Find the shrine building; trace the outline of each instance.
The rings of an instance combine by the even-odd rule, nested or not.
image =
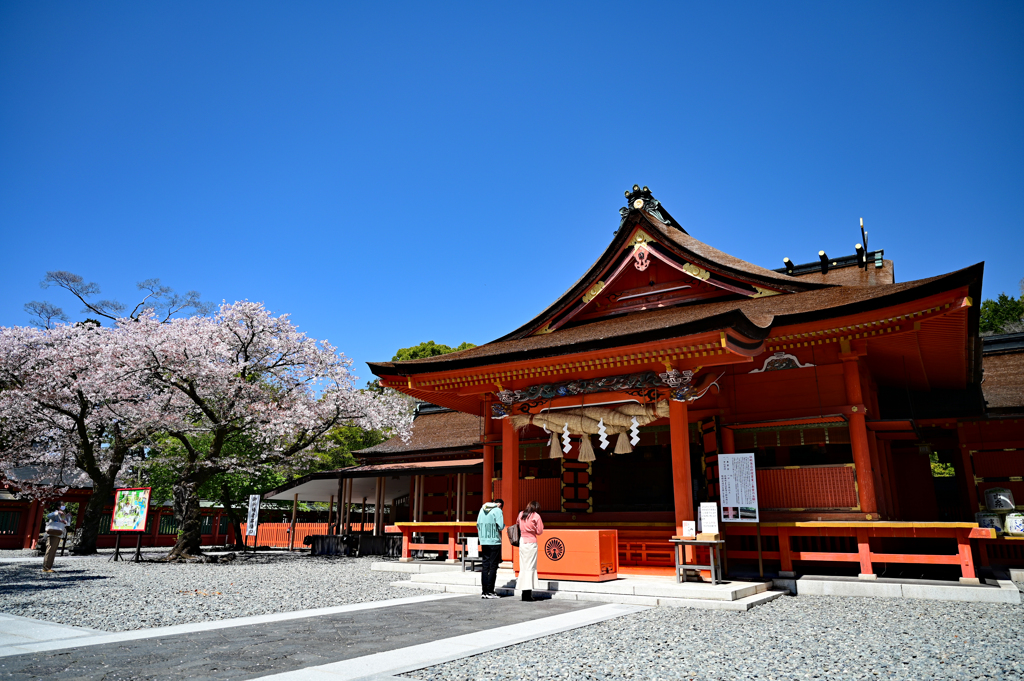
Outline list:
[[[382,511],[374,526],[400,521],[474,520],[481,503],[503,497],[507,524],[530,499],[540,501],[546,526],[617,529],[620,565],[673,565],[669,539],[696,517],[698,504],[719,499],[718,454],[754,451],[764,559],[774,570],[847,561],[851,571],[863,573],[934,561],[919,554],[948,553],[950,569],[971,561],[1022,564],[1024,541],[978,538],[970,532],[988,487],[1008,487],[1024,505],[1024,336],[978,337],[983,264],[915,281],[895,282],[893,263],[863,240],[853,255],[836,258],[821,252],[817,262],[769,270],[721,252],[689,235],[644,186],[627,191],[615,236],[597,261],[573,286],[533,319],[494,341],[463,351],[414,361],[369,363],[382,384],[422,401],[409,443],[397,438],[358,453],[362,465],[318,477],[345,504],[375,499]],[[730,564],[756,560],[753,524],[723,524]],[[947,540],[949,548],[916,549],[914,540]],[[953,475],[933,477],[933,463]],[[274,498],[291,499],[294,484]]]

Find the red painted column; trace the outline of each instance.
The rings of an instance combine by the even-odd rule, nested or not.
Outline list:
[[[506,526],[515,522],[521,509],[519,495],[519,434],[513,426],[510,418],[502,419],[502,478],[501,491],[504,502],[503,513]]]
[[[790,536],[787,528],[783,527],[778,527],[778,536],[780,551],[780,568],[782,571],[792,573],[793,567],[791,552]]]
[[[960,529],[957,533],[957,537],[962,573],[961,581],[978,582],[977,576],[976,576],[970,542],[968,538],[969,530]],[[985,551],[987,547],[981,546],[982,551]]]
[[[492,494],[494,471],[494,445],[485,444],[483,448],[484,455],[483,458],[483,482],[482,486],[483,504],[492,501]]]
[[[857,535],[858,549],[860,568],[860,576],[863,577],[874,575],[870,554],[870,550],[869,537],[866,529],[857,529]]]
[[[681,536],[683,531],[682,522],[694,520],[688,424],[688,411],[686,403],[669,399],[670,436],[672,471],[674,495],[676,534]]]
[[[503,515],[506,527],[516,521],[520,512],[519,485],[519,436],[510,419],[505,417],[502,421],[502,475],[501,494],[504,502]],[[503,538],[502,561],[513,561],[513,556],[512,546]]]
[[[723,427],[722,430],[722,453],[729,454],[735,453],[735,441],[734,432],[731,428]]]
[[[27,549],[34,548],[34,543],[37,538],[39,524],[37,520],[40,504],[39,500],[32,500],[25,513],[22,548]]]
[[[844,380],[848,402],[852,411],[849,415],[849,429],[855,467],[856,468],[859,500],[862,512],[867,515],[869,520],[876,519],[877,507],[875,486],[866,426],[866,419],[859,374],[858,358],[862,353],[842,353],[839,357],[843,360]]]
[[[882,460],[875,433],[868,430],[867,435],[867,439],[874,475],[875,488],[879,493],[876,500],[881,517],[892,519],[892,515],[890,510],[891,506],[889,502],[889,490],[887,486],[887,473],[885,464]]]

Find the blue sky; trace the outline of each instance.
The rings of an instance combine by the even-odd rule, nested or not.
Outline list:
[[[850,255],[864,217],[871,248],[884,248],[902,282],[986,261],[985,295],[1017,294],[1024,267],[1024,5],[1018,2],[928,3],[464,3],[7,3],[0,4],[0,325],[27,324],[23,303],[47,298],[81,318],[69,296],[37,286],[47,270],[68,269],[100,284],[104,295],[133,303],[134,282],[155,276],[179,290],[198,289],[208,301],[255,299],[291,316],[310,336],[328,339],[356,361],[356,374],[370,378],[363,361],[389,359],[396,348],[431,339],[441,343],[486,342],[520,325],[562,293],[601,254],[617,225],[624,189],[645,183],[694,237],[764,267],[816,260],[817,250]]]

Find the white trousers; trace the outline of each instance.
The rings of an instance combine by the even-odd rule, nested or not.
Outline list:
[[[537,554],[538,544],[534,542],[521,542],[519,549],[519,563],[520,569],[517,580],[516,588],[522,590],[533,590],[537,588]]]

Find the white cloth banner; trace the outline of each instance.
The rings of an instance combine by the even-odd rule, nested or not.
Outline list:
[[[246,536],[257,536],[258,520],[261,499],[261,495],[250,495],[246,528]]]

